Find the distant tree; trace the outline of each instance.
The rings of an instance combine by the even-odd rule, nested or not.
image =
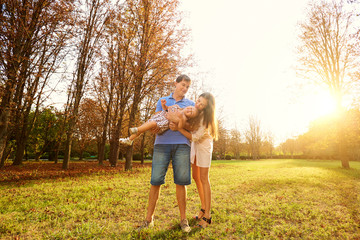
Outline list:
[[[78,122],[77,120],[74,136],[77,140],[80,153],[79,160],[82,160],[83,153],[86,148],[92,141],[96,139],[102,127],[102,119],[99,115],[98,106],[97,102],[91,99],[87,98],[80,103],[79,111]]]
[[[233,129],[231,130],[230,131],[229,148],[233,153],[235,159],[240,159],[240,154],[243,149],[243,145],[241,137],[241,134],[239,130],[237,129]]]
[[[262,149],[262,152],[268,157],[272,158],[274,149],[274,135],[270,132],[268,132],[264,134],[264,137],[261,149]]]
[[[309,6],[307,18],[299,25],[300,29],[300,45],[298,49],[299,62],[298,73],[302,76],[316,83],[327,87],[336,100],[337,108],[341,113],[342,109],[342,100],[344,95],[350,90],[355,80],[351,76],[359,71],[359,41],[357,29],[353,26],[355,15],[345,7],[344,1],[323,1],[317,2],[313,1]],[[342,120],[340,118],[338,123],[339,153],[343,168],[349,168],[349,163],[344,151],[345,147],[342,144],[343,133],[341,124]]]
[[[280,147],[284,155],[291,155],[291,158],[295,157],[294,156],[294,154],[296,150],[296,140],[294,139],[287,139],[285,142],[280,145]]]
[[[250,150],[251,155],[253,159],[259,159],[260,157],[260,148],[262,143],[263,137],[263,133],[261,129],[260,120],[258,120],[258,118],[254,116],[250,116],[249,119],[248,123],[249,123],[248,127],[245,131],[245,135],[246,141],[249,144]]]
[[[358,107],[354,107],[347,112],[348,117],[346,118],[347,120],[345,123],[346,134],[346,138],[348,142],[348,146],[347,144],[348,149],[347,150],[350,160],[354,160],[359,161],[360,159],[360,108]]]
[[[224,122],[221,112],[218,115],[218,140],[214,142],[213,152],[216,156],[217,157],[225,159],[225,156],[228,149],[228,143],[230,138],[227,130],[224,125],[225,125]]]
[[[59,133],[60,129],[60,120],[56,113],[55,109],[53,107],[49,107],[41,110],[34,124],[34,126],[30,127],[31,131],[29,135],[28,147],[28,152],[32,152],[35,156],[35,160],[38,161],[45,152],[50,150],[52,143],[56,141],[56,138]],[[33,111],[32,114],[36,114]]]

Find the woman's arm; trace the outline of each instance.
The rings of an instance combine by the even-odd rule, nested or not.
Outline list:
[[[182,134],[187,138],[190,140],[192,140],[192,134],[188,131],[183,128],[179,129],[178,131]]]
[[[171,122],[169,124],[169,128],[173,131],[178,131],[182,134],[187,138],[190,140],[192,140],[192,134],[190,132],[183,128],[179,128],[177,123]]]

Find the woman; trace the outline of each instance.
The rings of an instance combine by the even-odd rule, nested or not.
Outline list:
[[[209,177],[209,171],[211,162],[213,147],[213,140],[216,140],[218,135],[218,129],[215,114],[215,99],[211,93],[202,93],[194,106],[200,111],[199,118],[183,128],[178,127],[178,130],[185,136],[192,141],[191,146],[191,154],[192,176],[196,183],[201,203],[201,209],[199,213],[195,218],[200,220],[199,227],[206,228],[211,222],[211,215],[210,211],[211,207],[211,189]],[[176,120],[169,112],[169,118],[171,121]],[[187,128],[191,133],[186,130]]]

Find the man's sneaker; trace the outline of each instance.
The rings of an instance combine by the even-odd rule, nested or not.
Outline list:
[[[119,142],[127,145],[130,145],[134,142],[128,138],[121,138],[120,137]]]
[[[149,222],[146,220],[144,220],[137,229],[137,231],[140,231],[144,229],[151,228],[154,226],[154,220],[150,222]]]
[[[130,134],[134,134],[138,133],[138,128],[136,127],[132,128],[129,128],[129,130]]]
[[[183,219],[182,221],[181,219],[180,226],[183,232],[189,233],[191,230],[190,225],[189,227],[188,221],[187,219]]]

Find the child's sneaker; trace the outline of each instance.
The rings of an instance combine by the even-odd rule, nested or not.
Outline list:
[[[138,128],[136,127],[132,128],[129,128],[129,131],[131,135],[134,134],[138,133]]]
[[[120,137],[119,142],[124,144],[126,145],[130,145],[134,142],[128,138],[121,138]]]

